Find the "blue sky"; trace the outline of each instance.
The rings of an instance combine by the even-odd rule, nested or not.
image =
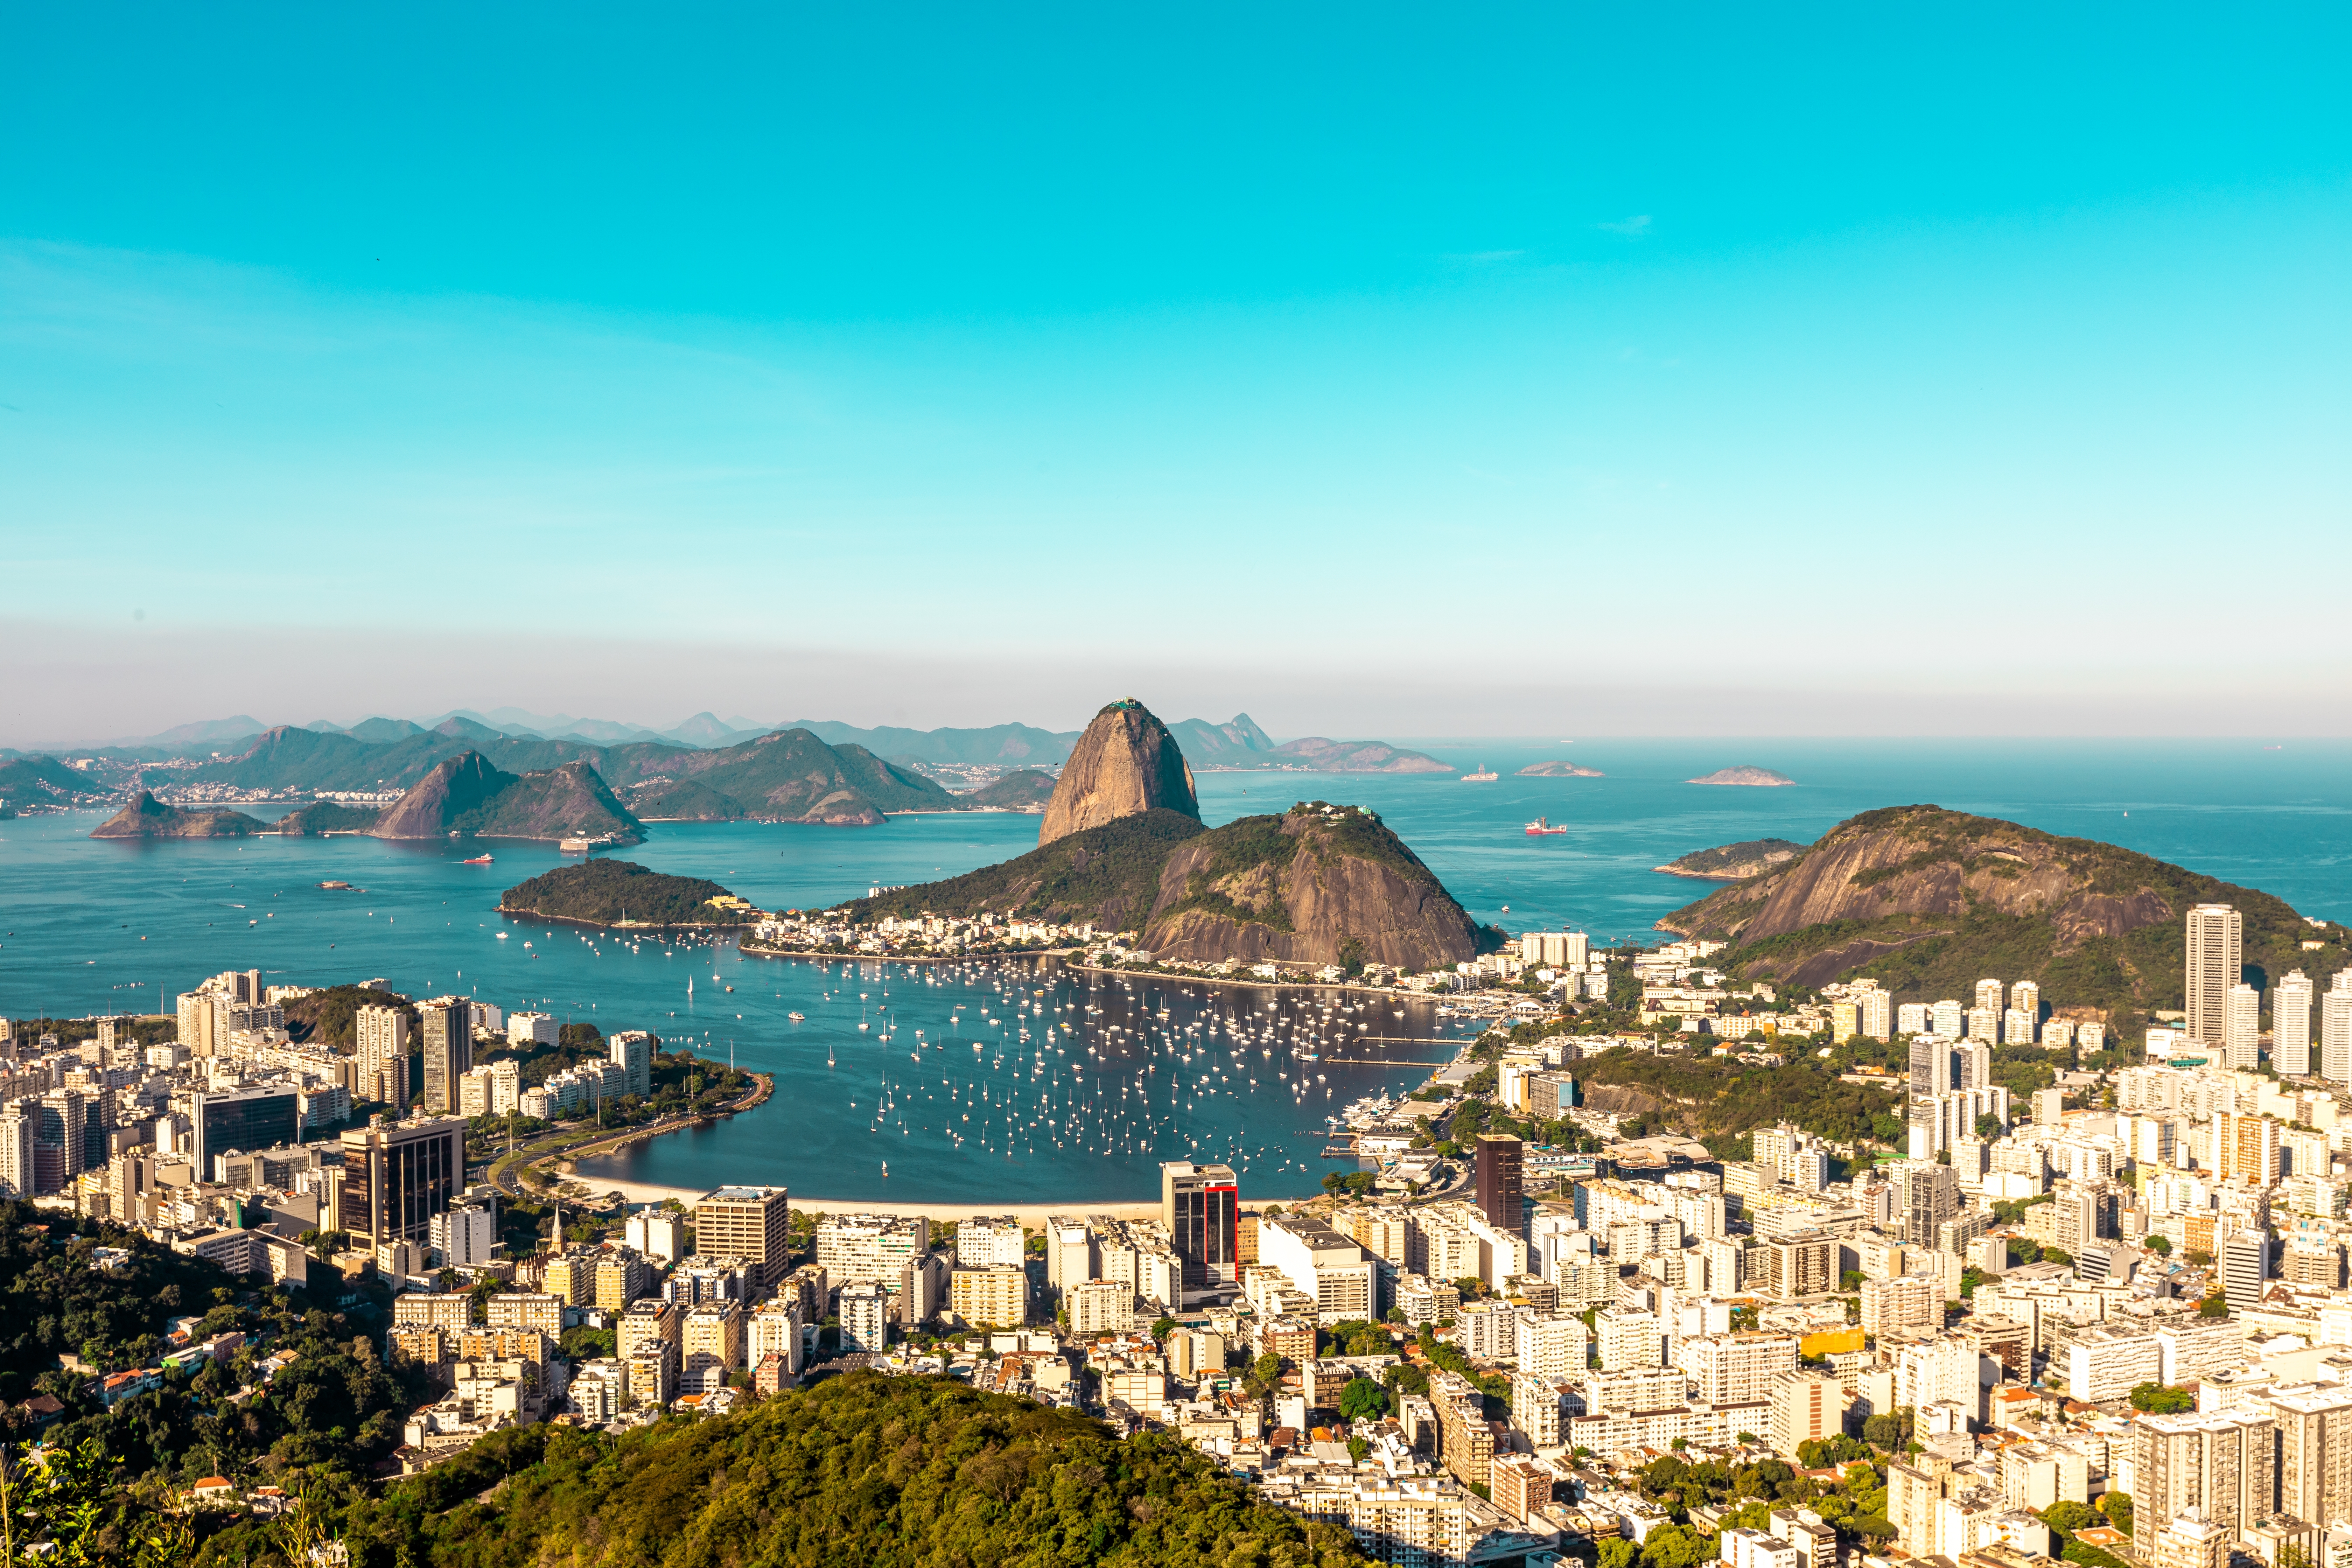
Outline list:
[[[8,4],[1,70],[0,469],[0,743],[130,732],[240,710],[271,721],[515,705],[665,723],[698,710],[898,722],[1076,721],[1129,690],[1171,713],[1251,711],[1278,733],[2344,733],[2347,646],[2324,590],[2347,567],[2348,157],[2340,8],[2229,16],[2182,8],[1408,11],[906,7],[855,16],[739,10],[42,7]]]

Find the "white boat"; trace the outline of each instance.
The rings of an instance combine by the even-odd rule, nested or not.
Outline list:
[[[1460,782],[1480,783],[1496,782],[1500,776],[1498,773],[1488,770],[1482,762],[1477,771],[1461,775]]]

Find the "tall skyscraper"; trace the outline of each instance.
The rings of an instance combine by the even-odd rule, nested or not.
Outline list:
[[[2218,1248],[2218,1268],[2230,1307],[2234,1311],[2247,1311],[2258,1306],[2268,1274],[2269,1238],[2265,1231],[2242,1230],[2229,1237]]]
[[[355,1025],[357,1047],[352,1089],[353,1100],[383,1102],[397,1111],[406,1109],[408,1087],[407,1046],[409,1033],[407,1015],[400,1008],[369,1005],[356,1008]]]
[[[1476,1145],[1477,1205],[1489,1224],[1511,1236],[1525,1235],[1522,1177],[1522,1145],[1519,1138],[1481,1133]]]
[[[2253,1070],[2259,1058],[2259,1026],[2260,995],[2253,986],[2241,981],[2230,986],[2224,999],[2224,1018],[2221,1042],[2226,1066],[2234,1070]]]
[[[430,1115],[451,1114],[457,1110],[457,1082],[471,1067],[471,1007],[467,999],[444,995],[420,1004],[424,1110]]]
[[[627,1077],[625,1092],[644,1099],[650,1098],[653,1049],[653,1037],[645,1031],[624,1031],[608,1037],[609,1059],[623,1068]]]
[[[1951,1051],[1953,1065],[1951,1088],[1955,1090],[1981,1089],[1991,1086],[1991,1046],[1979,1039],[1971,1039]]]
[[[2187,1026],[2190,1040],[2216,1047],[2225,1044],[2229,990],[2242,979],[2242,917],[2231,905],[2202,904],[2191,908],[2187,917],[2186,1002]]]
[[[2312,1073],[2312,1011],[2313,991],[2310,980],[2300,970],[2291,971],[2273,990],[2273,1068],[2282,1076],[2301,1077]]]
[[[2319,998],[2321,1074],[2338,1084],[2352,1085],[2352,970],[2338,972],[2328,992]]]
[[[35,1147],[38,1116],[27,1102],[16,1101],[0,1109],[0,1194],[27,1200],[37,1195],[37,1165]]]
[[[349,1129],[341,1133],[343,1159],[341,1180],[332,1191],[336,1200],[333,1227],[351,1233],[356,1246],[372,1248],[397,1239],[429,1247],[431,1218],[447,1211],[465,1187],[464,1145],[465,1121],[454,1118],[393,1122],[379,1113],[366,1128]]]
[[[1237,1179],[1231,1167],[1221,1164],[1199,1165],[1188,1161],[1162,1163],[1162,1224],[1169,1232],[1183,1274],[1183,1290],[1206,1294],[1212,1285],[1233,1283],[1239,1279],[1239,1205]]]

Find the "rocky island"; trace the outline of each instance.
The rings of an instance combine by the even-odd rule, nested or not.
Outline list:
[[[267,825],[255,817],[231,810],[186,810],[161,803],[150,791],[142,790],[132,802],[89,834],[92,838],[145,838],[166,837],[193,838],[245,837],[267,831]]]
[[[519,884],[501,894],[499,912],[605,927],[743,926],[756,922],[761,912],[713,880],[658,873],[631,861],[598,858],[560,868]]]
[[[429,839],[451,837],[499,837],[554,841],[575,837],[608,843],[637,843],[643,839],[642,824],[619,802],[586,761],[573,761],[551,769],[517,775],[499,769],[478,752],[469,751],[439,762],[396,802],[378,810],[322,802],[289,814],[278,826],[287,836],[347,833],[393,839]]]
[[[1703,776],[1685,781],[1689,784],[1709,785],[1769,787],[1795,785],[1796,781],[1784,774],[1767,769],[1748,765],[1738,765],[1721,769]]]
[[[1805,846],[1780,838],[1764,838],[1695,851],[1653,869],[1669,875],[1713,880],[1736,881],[1750,879],[1802,853]]]
[[[1565,760],[1555,760],[1536,763],[1517,771],[1515,776],[1530,777],[1576,777],[1597,778],[1605,776],[1601,772],[1585,767]]]

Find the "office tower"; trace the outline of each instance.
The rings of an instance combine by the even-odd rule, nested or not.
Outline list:
[[[408,1085],[407,1046],[409,1035],[407,1015],[400,1008],[369,1005],[356,1008],[355,1022],[357,1047],[353,1095],[356,1100],[379,1101],[397,1111],[406,1108]]]
[[[457,1110],[457,1082],[471,1067],[470,1005],[461,998],[445,996],[420,1003],[424,1109],[428,1115],[450,1114]]]
[[[1519,1138],[1481,1133],[1476,1145],[1477,1205],[1490,1225],[1510,1236],[1525,1235],[1525,1216],[1522,1197],[1522,1145]]]
[[[332,1227],[351,1233],[356,1247],[373,1248],[394,1241],[408,1241],[421,1247],[429,1245],[432,1217],[446,1212],[465,1190],[464,1121],[455,1118],[394,1122],[378,1113],[365,1128],[345,1130],[341,1136],[343,1157],[341,1183],[331,1190],[336,1198]]]
[[[2028,1014],[2038,1026],[2041,1015],[2041,999],[2038,983],[2028,980],[2016,982],[2010,987],[2010,1010]]]
[[[1977,983],[1975,989],[1975,1008],[1998,1016],[2003,1007],[2004,984],[1997,979],[1986,978]]]
[[[608,1037],[609,1059],[623,1068],[627,1077],[624,1093],[635,1095],[642,1100],[650,1098],[653,1047],[653,1037],[645,1031],[626,1031]]]
[[[1956,999],[1944,999],[1935,1003],[1929,1011],[1934,1031],[1950,1040],[1961,1038],[1966,1030],[1966,1008]]]
[[[2311,1045],[2313,990],[2310,980],[2298,969],[2285,975],[2273,990],[2273,1062],[2275,1071],[2284,1077],[2307,1077],[2313,1069]]]
[[[782,1186],[732,1186],[718,1189],[699,1199],[695,1205],[695,1254],[701,1257],[744,1258],[760,1285],[772,1286],[791,1271],[789,1191]]]
[[[2338,972],[2328,992],[2319,999],[2321,1075],[2336,1083],[2352,1085],[2352,969]]]
[[[2233,1070],[2252,1070],[2256,1068],[2259,1055],[2259,1021],[2260,995],[2253,986],[2242,981],[2231,985],[2225,995],[2221,1045],[2225,1064]]]
[[[249,1152],[279,1147],[299,1141],[301,1131],[299,1089],[289,1085],[271,1085],[217,1092],[195,1091],[190,1095],[191,1150],[198,1180],[207,1182],[221,1180],[215,1168],[215,1157],[234,1152]]]
[[[2268,1274],[2269,1239],[2266,1232],[2242,1229],[2228,1237],[2218,1248],[2218,1268],[2231,1311],[2248,1311],[2259,1304]]]
[[[1239,1279],[1238,1233],[1239,1209],[1237,1179],[1231,1167],[1221,1164],[1200,1165],[1184,1161],[1162,1163],[1162,1226],[1167,1229],[1182,1270],[1184,1293],[1205,1292],[1213,1285],[1233,1283]]]
[[[1890,1040],[1893,1034],[1893,1000],[1890,993],[1874,989],[1861,993],[1858,998],[1860,1008],[1860,1033],[1881,1041]]]
[[[2186,1010],[2189,1038],[2199,1043],[2218,1047],[2224,1043],[2229,989],[2241,981],[2242,963],[2242,921],[2239,911],[2228,905],[2202,904],[2193,907],[2187,915]]]

